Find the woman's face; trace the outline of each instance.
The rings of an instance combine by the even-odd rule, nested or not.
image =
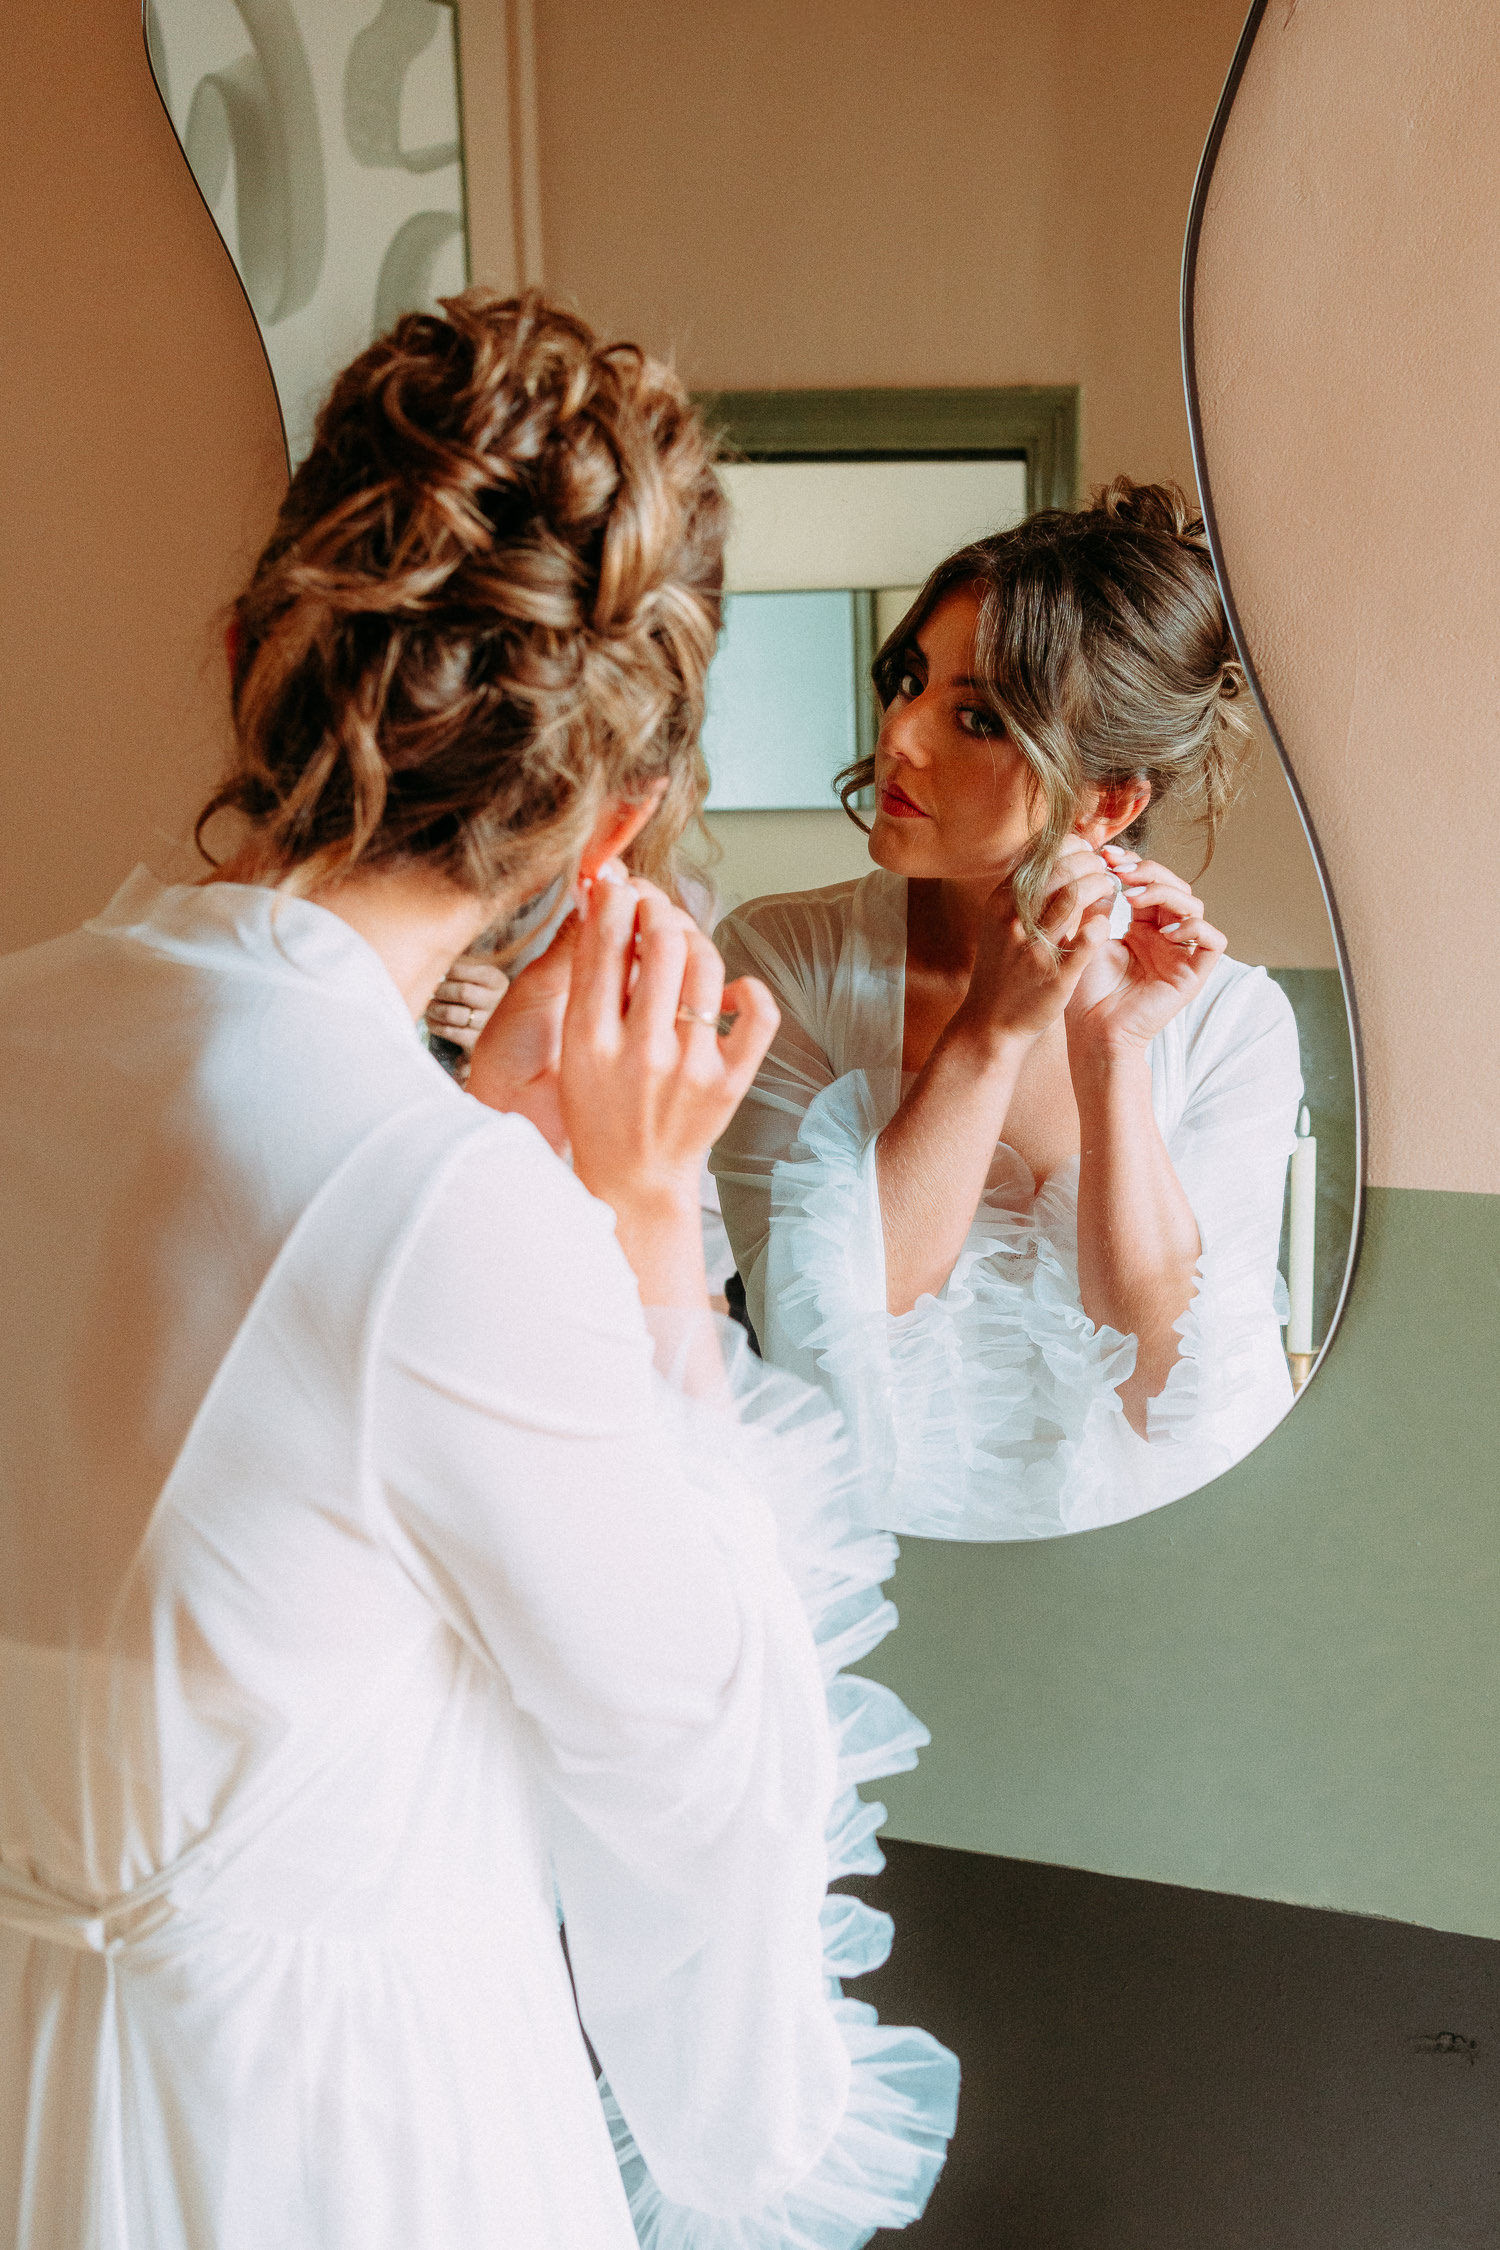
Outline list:
[[[875,758],[876,811],[869,847],[876,864],[909,877],[1001,880],[1018,862],[1044,819],[1029,765],[985,700],[973,676],[974,641],[981,604],[980,589],[970,586],[952,590],[931,610],[905,660],[898,690],[883,717]]]

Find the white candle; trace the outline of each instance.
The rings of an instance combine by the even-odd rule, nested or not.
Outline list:
[[[1288,1274],[1290,1308],[1286,1344],[1288,1354],[1310,1354],[1313,1350],[1314,1285],[1315,1269],[1317,1144],[1311,1132],[1309,1111],[1305,1103],[1299,1113],[1295,1144],[1290,1163],[1290,1198]]]

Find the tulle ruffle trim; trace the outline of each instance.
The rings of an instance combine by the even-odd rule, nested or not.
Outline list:
[[[706,1436],[764,1496],[777,1521],[779,1551],[809,1618],[826,1685],[838,1780],[827,1827],[828,1879],[879,1872],[884,1862],[874,1836],[887,1815],[884,1805],[860,1797],[860,1785],[913,1767],[930,1734],[889,1689],[844,1670],[870,1652],[898,1622],[881,1589],[896,1565],[896,1541],[886,1532],[856,1527],[849,1514],[850,1475],[841,1425],[820,1393],[752,1357],[738,1328],[723,1320],[714,1323],[738,1420],[717,1411]],[[880,2026],[873,2008],[845,1997],[841,1981],[879,1967],[891,1951],[892,1919],[847,1894],[830,1892],[822,1911],[823,1956],[832,2011],[851,2063],[844,2116],[816,2165],[774,2201],[749,2214],[710,2213],[667,2200],[655,2184],[610,2088],[601,2080],[601,2093],[638,2237],[645,2250],[859,2250],[877,2230],[904,2227],[921,2213],[944,2161],[956,2116],[959,2064],[934,2038],[919,2029]],[[704,1389],[690,1362],[703,1348],[702,1323],[685,1330],[674,1352],[657,1323],[658,1361],[679,1393]]]
[[[1149,1414],[1145,1441],[1124,1419],[1117,1390],[1135,1367],[1135,1338],[1093,1323],[1082,1310],[1077,1274],[1076,1163],[1057,1173],[1038,1197],[1007,1205],[1004,1188],[984,1199],[945,1289],[897,1317],[884,1311],[881,1223],[874,1160],[874,1139],[900,1099],[896,1075],[848,1074],[818,1095],[804,1116],[798,1145],[773,1175],[773,1355],[790,1354],[818,1376],[844,1413],[856,1442],[868,1518],[909,1534],[965,1540],[1044,1538],[1120,1521],[1194,1489],[1232,1464],[1233,1448],[1214,1432],[1256,1381],[1254,1296],[1206,1245],[1194,1298],[1176,1325],[1180,1355]]]
[[[956,2107],[957,2063],[923,2032],[878,2025],[873,2009],[844,1997],[831,2003],[851,2060],[850,2092],[841,2124],[819,2163],[794,2188],[756,2213],[739,2216],[708,2215],[665,2201],[651,2178],[614,2099],[606,2090],[603,2104],[642,2250],[858,2250],[877,2230],[904,2227],[921,2214],[944,2161]]]

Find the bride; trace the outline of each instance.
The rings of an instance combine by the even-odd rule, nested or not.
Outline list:
[[[859,882],[748,902],[717,933],[729,974],[763,978],[783,1016],[754,1084],[711,1157],[752,1323],[768,1360],[825,1385],[858,1434],[867,1513],[894,1530],[973,1540],[1048,1536],[1124,1519],[1194,1489],[1251,1450],[1293,1397],[1279,1331],[1277,1259],[1285,1173],[1302,1086],[1290,1004],[1263,971],[1234,962],[1184,880],[1142,852],[1146,824],[1169,804],[1199,813],[1213,838],[1231,796],[1242,683],[1200,525],[1174,490],[1117,480],[1081,512],[1048,511],[956,554],[936,570],[873,667],[884,715],[874,758],[843,775],[845,800],[873,785],[872,873]]]
[[[762,1057],[776,1013],[651,882],[619,880],[617,854],[660,865],[704,786],[697,736],[718,618],[724,507],[703,431],[669,372],[544,303],[474,291],[400,323],[340,377],[233,621],[235,765],[208,811],[240,816],[238,847],[205,883],[162,886],[140,869],[86,928],[0,964],[0,2238],[20,2250],[454,2250],[454,2246],[841,2250],[920,2211],[953,2120],[954,2063],[922,2032],[884,2029],[834,1982],[881,1959],[889,1924],[826,1882],[880,1864],[855,1782],[909,1764],[924,1733],[887,1692],[839,1673],[889,1629],[890,1541],[848,1532],[823,1402],[725,1357],[705,1306],[698,1168]],[[520,935],[577,883],[579,908],[490,1016],[462,1093],[413,1033],[447,968],[497,923]]]

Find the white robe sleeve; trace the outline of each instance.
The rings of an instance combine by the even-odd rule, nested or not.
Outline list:
[[[877,2028],[869,2011],[829,1997],[828,1954],[851,1973],[883,1956],[890,1926],[850,1899],[822,1903],[830,1873],[879,1863],[868,1836],[882,1814],[854,1797],[853,1782],[912,1763],[924,1733],[886,1690],[832,1676],[895,1621],[877,1591],[893,1560],[887,1542],[852,1539],[828,1506],[838,1479],[824,1403],[756,1368],[695,1397],[654,1370],[652,1340],[610,1219],[520,1121],[501,1120],[465,1154],[436,1193],[386,1311],[373,1443],[408,1566],[503,1681],[532,1726],[581,2016],[610,2084],[606,2101],[641,2237],[689,2250],[809,2243],[837,2250],[921,2210],[951,2128],[957,2066],[924,2033]]]
[[[901,1098],[899,1073],[854,1071],[831,1081],[805,1105],[797,1141],[772,1167],[762,1266],[762,1345],[772,1362],[823,1385],[854,1434],[866,1518],[900,1532],[963,1539],[1050,1537],[1125,1519],[1197,1488],[1247,1454],[1288,1408],[1292,1396],[1276,1315],[1276,1261],[1285,1173],[1302,1086],[1291,1006],[1263,972],[1232,966],[1197,1007],[1186,1038],[1184,1102],[1167,1132],[1168,1151],[1199,1225],[1202,1247],[1195,1297],[1178,1325],[1181,1353],[1140,1437],[1123,1418],[1118,1389],[1135,1365],[1135,1339],[1087,1319],[1077,1278],[1076,1165],[1055,1176],[1039,1197],[1018,1196],[1003,1149],[946,1286],[901,1316],[888,1315],[875,1143]]]

